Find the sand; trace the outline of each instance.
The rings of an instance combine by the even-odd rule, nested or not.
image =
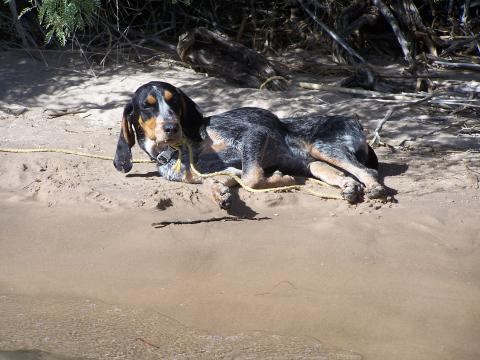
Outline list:
[[[221,222],[153,228],[158,221],[200,219],[227,215],[215,205],[201,186],[167,182],[158,177],[152,164],[136,164],[130,174],[117,173],[111,162],[58,154],[0,154],[0,350],[39,350],[31,358],[134,359],[183,358],[368,359],[480,359],[480,189],[479,134],[475,120],[458,117],[446,120],[437,113],[422,114],[417,108],[398,112],[386,126],[382,139],[396,148],[378,147],[381,178],[394,195],[391,203],[367,202],[352,206],[338,200],[323,200],[304,193],[256,194],[237,191],[230,214],[268,217],[262,221]],[[244,105],[265,107],[282,116],[310,113],[357,114],[367,130],[372,130],[388,108],[383,104],[332,93],[294,89],[281,93],[236,88],[215,77],[207,77],[165,61],[149,67],[128,66],[98,71],[96,79],[82,66],[67,58],[48,59],[49,68],[17,53],[0,53],[0,122],[0,147],[56,147],[113,156],[122,108],[131,91],[148,80],[165,80],[181,87],[209,114]],[[83,112],[50,119],[49,111],[64,109]],[[23,358],[27,355],[0,352],[0,359]],[[137,146],[133,157],[145,158]]]

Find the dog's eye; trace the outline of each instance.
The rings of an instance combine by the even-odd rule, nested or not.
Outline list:
[[[152,95],[148,95],[145,100],[144,105],[147,107],[151,107],[155,106],[155,105],[157,101],[156,97],[155,97]]]
[[[168,90],[165,90],[163,95],[165,100],[168,102],[171,101],[174,97],[174,93]]]

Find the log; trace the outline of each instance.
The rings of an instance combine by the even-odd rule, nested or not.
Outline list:
[[[189,64],[197,71],[201,71],[215,75],[219,75],[236,84],[247,87],[258,88],[265,83],[265,87],[270,90],[284,90],[287,86],[287,82],[278,68],[271,62],[258,52],[239,43],[218,32],[211,31],[203,27],[197,27],[181,35],[177,45],[177,52],[181,60]]]

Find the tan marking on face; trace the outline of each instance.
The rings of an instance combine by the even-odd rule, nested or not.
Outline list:
[[[139,123],[148,138],[154,141],[156,140],[155,127],[156,129],[156,119],[152,117],[144,121],[142,117],[140,115],[139,119]]]
[[[172,92],[171,92],[167,90],[165,90],[163,95],[165,100],[166,101],[167,101],[171,100],[173,96]]]
[[[146,102],[151,105],[154,105],[157,101],[157,99],[152,95],[148,95],[146,99]]]

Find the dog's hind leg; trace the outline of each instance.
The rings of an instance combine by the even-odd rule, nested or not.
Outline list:
[[[324,148],[312,147],[310,154],[315,159],[323,161],[347,172],[354,176],[357,179],[365,185],[365,193],[370,199],[379,198],[383,198],[385,195],[385,188],[378,182],[378,174],[376,170],[370,169],[361,163],[356,159],[355,155],[350,153],[347,149],[343,149],[340,147],[332,147]]]
[[[330,185],[338,187],[342,190],[342,197],[350,203],[354,203],[360,200],[363,193],[361,184],[353,178],[347,176],[341,171],[322,161],[313,161],[308,166],[311,174],[315,177]]]
[[[256,132],[243,143],[242,154],[242,174],[241,178],[246,185],[252,188],[260,189],[265,188],[273,188],[292,185],[295,185],[295,179],[291,176],[276,172],[267,178],[264,173],[264,169],[278,164],[278,154],[287,151],[282,149],[282,145],[278,138],[275,138],[275,134],[271,135],[266,132]]]

